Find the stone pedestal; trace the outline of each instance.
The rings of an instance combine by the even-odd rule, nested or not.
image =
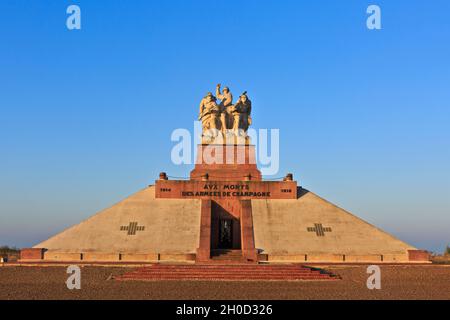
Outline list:
[[[197,157],[195,167],[190,176],[191,180],[196,181],[209,181],[213,182],[222,181],[262,181],[262,176],[256,165],[255,146],[246,144],[203,144],[198,146],[197,151]],[[251,211],[251,200],[241,200],[236,199],[220,202],[221,207],[225,207],[225,209],[232,216],[236,217],[240,223],[240,248],[242,252],[243,260],[249,262],[257,262],[257,253],[254,242],[252,214]],[[217,231],[217,226],[213,227],[211,222],[213,216],[217,213],[212,210],[211,204],[211,200],[202,200],[201,226],[199,247],[197,250],[197,262],[210,260],[211,243],[216,243],[213,238],[219,236],[216,234],[212,234],[211,230]],[[214,222],[218,222],[218,217],[215,217]]]
[[[258,169],[256,164],[255,145],[240,144],[242,145],[198,145],[197,150],[197,157],[194,170],[190,174],[191,180],[233,181],[260,181],[262,178],[261,173]]]

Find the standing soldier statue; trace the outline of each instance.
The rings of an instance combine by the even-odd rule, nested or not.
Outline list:
[[[206,96],[200,101],[199,119],[202,123],[203,133],[209,131],[211,136],[216,136],[217,130],[218,120],[220,111],[220,107],[216,104],[216,99],[211,92],[208,92]]]
[[[238,133],[238,129],[244,131],[242,132],[247,132],[249,127],[252,122],[251,115],[252,105],[250,100],[248,98],[246,90],[240,97],[238,101],[234,106],[235,110],[235,116],[233,129]]]
[[[233,100],[233,97],[228,87],[224,87],[221,94],[221,84],[216,85],[216,94],[217,98],[221,100],[219,105],[220,111],[220,115],[221,129],[224,134],[227,129],[233,129],[233,114],[232,116],[233,108],[232,104]]]

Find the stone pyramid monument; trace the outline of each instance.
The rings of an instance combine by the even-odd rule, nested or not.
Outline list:
[[[200,117],[203,127],[202,143],[198,147],[196,165],[188,180],[169,180],[165,173],[161,173],[155,184],[139,191],[109,208],[31,248],[21,250],[21,261],[66,262],[148,263],[166,261],[192,263],[237,263],[281,263],[398,263],[429,262],[428,253],[409,245],[299,186],[290,173],[281,181],[264,181],[255,161],[255,148],[246,134],[251,121],[251,103],[246,93],[242,94],[236,104],[232,104],[233,97],[227,87],[221,92],[219,85],[215,96],[208,92],[200,105]]]

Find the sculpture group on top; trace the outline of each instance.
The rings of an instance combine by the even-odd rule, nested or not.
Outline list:
[[[247,92],[241,94],[236,104],[233,104],[233,97],[228,87],[224,87],[221,92],[221,86],[219,83],[216,87],[216,97],[210,92],[202,99],[200,104],[199,119],[202,123],[203,133],[203,137],[210,138],[212,139],[221,133],[224,137],[231,136],[238,136],[245,137],[249,126],[251,125],[251,101],[248,99]]]

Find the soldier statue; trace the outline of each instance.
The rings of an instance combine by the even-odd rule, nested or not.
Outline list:
[[[199,114],[200,112],[199,119],[202,123],[203,135],[216,137],[220,131],[225,135],[232,134],[238,136],[245,135],[252,122],[251,115],[252,104],[247,95],[246,91],[240,96],[238,102],[233,106],[233,97],[228,87],[224,87],[221,93],[221,86],[219,83],[216,87],[216,94],[217,98],[210,92],[201,100]],[[217,99],[220,99],[220,104],[217,103]]]
[[[220,115],[221,129],[224,134],[227,130],[233,127],[232,121],[233,121],[232,111],[232,107],[233,97],[228,87],[223,87],[223,93],[221,93],[221,84],[216,85],[216,94],[217,98],[221,100],[219,105],[220,109]]]
[[[203,132],[210,131],[214,137],[215,135],[215,131],[217,131],[219,115],[220,113],[220,108],[217,104],[216,99],[211,92],[208,92],[206,96],[200,101],[199,119],[202,123]]]

